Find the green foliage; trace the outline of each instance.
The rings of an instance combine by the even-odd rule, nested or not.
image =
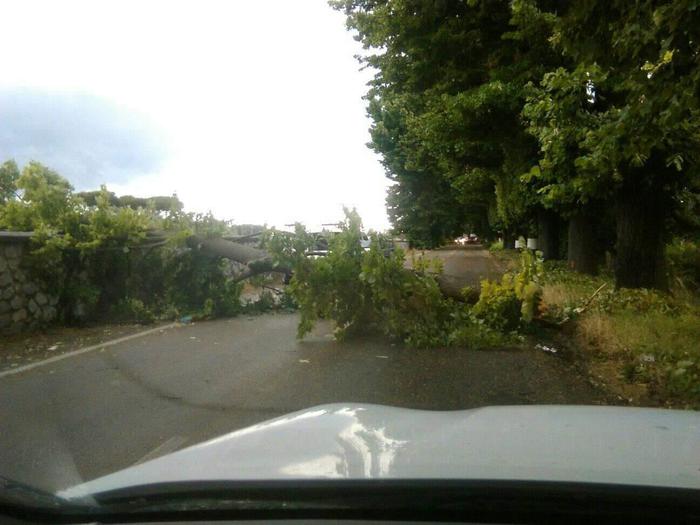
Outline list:
[[[476,350],[501,347],[505,345],[512,345],[520,343],[524,340],[512,332],[506,334],[487,325],[484,320],[475,316],[473,312],[466,309],[461,309],[456,313],[452,329],[448,337],[448,345],[463,348]]]
[[[699,37],[700,13],[694,0],[647,2],[628,2],[624,0],[575,0],[559,13],[553,26],[552,43],[568,63],[546,73],[539,82],[532,82],[523,114],[540,146],[540,157],[524,179],[536,188],[544,204],[564,211],[595,199],[614,205],[618,230],[615,271],[617,285],[633,287],[664,287],[661,251],[673,219],[692,225],[692,195],[697,192],[700,162],[700,71],[695,43]]]
[[[87,206],[97,206],[97,199],[107,197],[109,205],[116,207],[128,207],[137,210],[140,208],[161,212],[181,211],[183,208],[183,204],[176,195],[168,196],[158,196],[146,198],[141,198],[130,195],[118,196],[112,192],[105,193],[101,190],[97,191],[89,191],[77,193],[76,196],[84,201]]]
[[[338,338],[342,338],[352,333],[374,331],[379,331],[417,346],[444,345],[443,326],[449,319],[449,312],[434,279],[423,272],[412,272],[403,268],[403,255],[399,250],[386,257],[378,235],[373,235],[370,249],[366,252],[361,245],[361,220],[355,211],[346,211],[346,219],[341,226],[341,232],[330,240],[328,256],[315,259],[304,256],[304,249],[309,247],[308,234],[298,227],[296,241],[282,236],[283,242],[269,245],[269,249],[277,250],[277,259],[293,263],[294,274],[289,287],[291,294],[299,305],[302,317],[298,333],[301,337],[310,331],[317,320],[329,318],[336,321]]]
[[[475,225],[478,232],[524,233],[537,210],[550,209],[566,218],[593,202],[614,211],[619,230],[616,265],[617,283],[630,286],[662,286],[658,253],[670,224],[674,230],[697,233],[700,178],[700,71],[697,58],[700,16],[695,0],[632,2],[625,0],[575,0],[565,3],[542,0],[501,0],[418,2],[395,0],[333,0],[330,5],[347,15],[347,25],[366,50],[359,60],[375,73],[367,92],[368,113],[372,120],[370,147],[380,154],[388,177],[393,181],[387,201],[389,216],[397,232],[406,235],[414,246],[435,246]],[[605,214],[605,231],[612,231],[612,215]]]
[[[0,169],[2,180],[12,180],[13,190],[0,205],[0,229],[34,231],[31,256],[24,261],[28,269],[53,293],[59,296],[59,315],[64,322],[72,323],[104,318],[148,322],[158,317],[174,317],[185,314],[204,316],[227,316],[241,312],[240,298],[241,285],[234,283],[225,263],[187,248],[183,241],[194,232],[206,237],[219,236],[229,233],[229,224],[208,215],[185,214],[177,197],[143,199],[144,207],[123,202],[103,187],[99,192],[86,192],[87,200],[74,193],[69,183],[58,174],[36,162],[30,162],[17,177],[15,164],[7,161]],[[155,241],[149,239],[149,232],[163,232]]]
[[[483,320],[487,325],[495,329],[508,332],[516,330],[520,326],[521,310],[522,303],[515,294],[513,275],[505,274],[501,283],[485,280],[481,282],[481,291],[479,299],[472,311],[476,317]]]
[[[481,290],[479,298],[473,309],[473,314],[492,328],[506,332],[514,331],[533,321],[537,313],[541,297],[541,286],[540,281],[544,271],[541,257],[532,253],[528,250],[523,250],[521,254],[520,267],[518,273],[507,273],[503,275],[500,283],[487,280],[481,281]]]
[[[700,313],[696,310],[688,310],[678,315],[671,315],[654,311],[641,314],[635,311],[623,310],[610,314],[606,314],[610,329],[610,335],[606,338],[598,341],[599,351],[606,353],[618,353],[622,357],[627,381],[648,384],[656,395],[670,404],[700,408],[700,350],[697,343],[700,339]]]
[[[152,323],[156,319],[154,314],[141,300],[133,298],[125,297],[118,302],[111,310],[111,316],[113,321],[134,321],[142,323]]]
[[[700,242],[681,239],[676,239],[666,247],[666,256],[672,280],[681,287],[694,292],[700,292]]]
[[[168,254],[163,262],[164,280],[163,286],[164,294],[164,303],[170,305],[175,308],[178,314],[193,314],[198,317],[211,317],[232,316],[241,312],[240,295],[242,288],[242,283],[236,283],[226,275],[226,263],[220,259],[209,257],[197,251],[183,251]]]
[[[496,252],[502,252],[504,248],[503,247],[503,242],[504,241],[501,240],[497,241],[493,241],[489,246],[489,250],[491,253]]]
[[[333,319],[336,324],[336,337],[341,338],[375,332],[403,342],[412,347],[442,347],[450,345],[474,348],[490,347],[510,343],[512,339],[491,328],[471,313],[470,305],[455,302],[443,296],[434,277],[441,269],[427,259],[415,258],[412,262],[412,270],[406,269],[403,251],[385,251],[381,236],[372,233],[370,250],[363,250],[360,244],[362,222],[356,212],[346,210],[346,219],[341,226],[341,232],[331,239],[328,256],[316,258],[304,255],[313,248],[312,238],[298,225],[295,236],[271,232],[267,245],[276,259],[290,265],[295,271],[288,290],[302,313],[297,336],[302,337],[310,331],[319,319]]]
[[[620,371],[628,381],[648,384],[657,396],[671,403],[700,407],[700,312],[695,298],[684,293],[671,294],[647,289],[616,289],[609,276],[592,277],[573,272],[561,264],[547,262],[540,281],[543,286],[541,311],[543,316],[555,321],[568,319],[573,323],[576,339],[583,349],[591,347],[599,358],[609,356],[622,363]],[[669,253],[683,261],[685,256],[674,254],[676,250],[694,252],[684,243],[676,241],[669,247]],[[592,294],[602,286],[606,286],[591,300]]]
[[[0,167],[0,206],[15,198],[17,189],[16,183],[20,176],[20,173],[16,163],[12,160],[7,160]]]
[[[593,309],[600,312],[609,313],[630,312],[642,314],[649,313],[672,314],[677,313],[681,306],[671,295],[654,290],[644,289],[615,289],[611,288],[601,292],[593,305]]]
[[[78,227],[78,208],[80,203],[71,194],[72,188],[67,181],[51,170],[36,162],[30,162],[22,171],[20,176],[16,179],[14,197],[9,199],[0,210],[0,227],[8,229],[29,231],[49,226],[59,230],[69,227]]]
[[[348,28],[357,32],[357,38],[368,51],[360,60],[376,72],[367,95],[369,114],[373,121],[370,146],[381,155],[389,178],[397,183],[390,187],[388,201],[389,215],[397,231],[407,236],[415,246],[434,246],[469,229],[485,237],[491,236],[493,227],[517,226],[532,200],[518,178],[537,157],[537,144],[526,132],[520,117],[527,82],[540,79],[549,64],[559,64],[559,56],[547,42],[555,17],[539,11],[533,1],[490,0],[477,2],[452,1],[415,3],[392,0],[335,0],[330,4],[346,14]],[[499,210],[496,223],[489,220],[493,209]]]

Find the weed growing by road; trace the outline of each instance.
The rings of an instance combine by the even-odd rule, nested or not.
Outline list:
[[[570,271],[561,263],[548,262],[543,277],[541,316],[554,322],[569,320],[574,342],[594,366],[601,361],[619,363],[618,372],[620,380],[646,386],[651,397],[673,406],[700,407],[700,306],[695,298],[680,287],[667,293],[646,289],[616,289],[608,276],[591,277]],[[591,300],[597,289],[601,291]]]

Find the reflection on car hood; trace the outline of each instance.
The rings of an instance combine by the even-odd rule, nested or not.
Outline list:
[[[700,413],[657,409],[581,406],[545,406],[493,407],[461,411],[439,412],[354,404],[332,404],[319,406],[264,422],[126,469],[64,491],[58,495],[71,498],[128,486],[177,481],[341,478],[466,479],[566,481],[700,488]]]

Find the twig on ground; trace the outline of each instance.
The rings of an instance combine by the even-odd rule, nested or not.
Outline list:
[[[584,303],[581,307],[578,307],[573,310],[577,315],[579,315],[587,310],[590,305],[595,297],[597,296],[599,292],[603,290],[609,283],[605,282],[599,287],[595,291]],[[571,320],[571,316],[568,316],[556,324],[560,326]]]

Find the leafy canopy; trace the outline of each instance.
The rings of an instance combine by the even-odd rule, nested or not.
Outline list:
[[[224,262],[187,248],[184,241],[194,233],[208,238],[231,233],[231,225],[208,214],[186,214],[176,197],[165,199],[142,199],[143,206],[131,206],[118,201],[105,187],[96,192],[89,192],[87,201],[81,194],[75,194],[70,184],[58,174],[37,162],[31,162],[19,172],[15,163],[9,160],[0,167],[0,180],[8,190],[0,204],[0,229],[34,231],[31,256],[26,261],[29,270],[59,297],[59,316],[62,321],[73,322],[102,318],[149,321],[156,317],[171,317],[187,313],[201,315],[233,315],[242,309],[239,299],[241,285],[232,279],[232,273]],[[170,205],[166,212],[163,207],[166,203]]]

